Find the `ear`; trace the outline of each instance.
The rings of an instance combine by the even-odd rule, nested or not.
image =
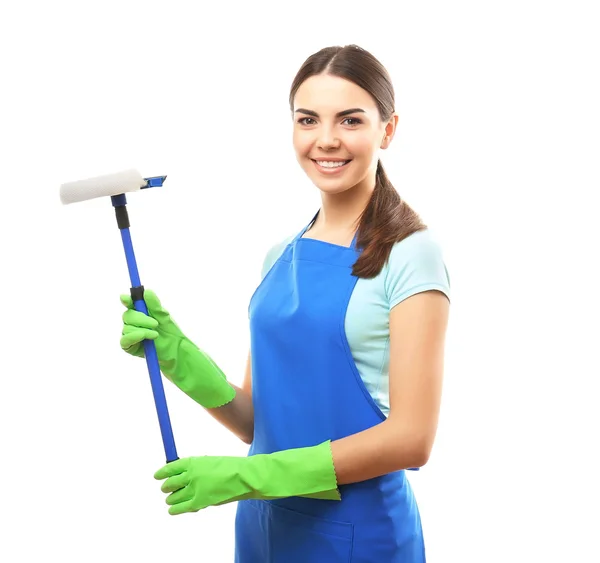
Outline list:
[[[399,117],[397,113],[394,112],[388,121],[385,126],[384,132],[384,136],[381,143],[380,148],[384,150],[388,148],[395,134],[396,129]]]

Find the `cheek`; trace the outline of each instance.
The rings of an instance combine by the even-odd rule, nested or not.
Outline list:
[[[305,133],[295,130],[293,134],[293,146],[295,151],[298,156],[305,156],[310,148],[310,141]]]
[[[350,153],[354,155],[357,158],[365,158],[370,159],[376,149],[372,138],[365,136],[357,136],[359,135],[347,138],[345,144]]]

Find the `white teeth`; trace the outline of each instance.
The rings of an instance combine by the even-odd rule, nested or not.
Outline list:
[[[325,167],[333,168],[342,166],[348,162],[349,161],[316,161],[320,166]]]

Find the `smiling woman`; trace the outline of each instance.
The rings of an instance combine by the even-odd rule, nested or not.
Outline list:
[[[449,280],[439,245],[415,212],[401,198],[385,174],[378,156],[391,144],[398,123],[392,84],[384,67],[368,52],[354,45],[323,49],[306,60],[293,82],[289,99],[293,123],[293,144],[298,162],[320,193],[322,205],[306,225],[270,249],[263,263],[262,279],[249,303],[251,347],[243,387],[233,386],[208,355],[184,336],[157,299],[148,302],[152,323],[135,312],[127,313],[122,344],[132,353],[143,338],[155,338],[163,373],[214,417],[251,446],[247,457],[206,456],[181,459],[157,470],[171,515],[239,501],[236,519],[236,563],[425,563],[425,549],[419,511],[405,471],[427,463],[436,433],[441,396],[445,335],[449,311]]]

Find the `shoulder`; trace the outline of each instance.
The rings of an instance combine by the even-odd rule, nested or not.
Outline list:
[[[391,307],[410,296],[416,293],[433,289],[441,290],[449,299],[450,295],[450,280],[444,257],[442,245],[434,233],[428,229],[425,229],[414,233],[394,245],[383,271],[385,288]]]
[[[429,259],[443,259],[443,251],[442,246],[435,234],[430,229],[423,229],[412,234],[400,241],[395,243],[390,254],[389,263],[394,264],[426,260]]]
[[[277,260],[281,255],[289,243],[293,240],[296,235],[290,235],[283,239],[271,245],[268,249],[263,260],[261,271],[261,278],[264,278],[269,271]]]

